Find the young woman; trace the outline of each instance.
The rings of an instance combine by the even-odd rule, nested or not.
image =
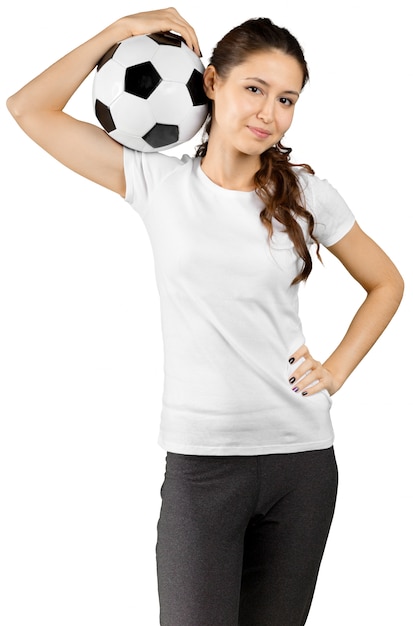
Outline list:
[[[330,412],[331,399],[388,325],[402,298],[403,280],[385,253],[361,230],[349,208],[329,183],[316,177],[308,166],[293,166],[281,139],[292,123],[294,109],[309,75],[301,48],[293,36],[267,19],[251,20],[232,30],[217,45],[204,75],[204,88],[211,104],[205,140],[194,158],[139,153],[122,147],[99,128],[68,116],[63,110],[70,97],[112,44],[133,35],[171,30],[180,33],[190,47],[200,54],[196,33],[174,8],[125,16],[57,62],[8,100],[9,109],[27,135],[69,168],[123,196],[140,214],[151,237],[162,308],[162,325],[165,349],[165,382],[160,440],[168,455],[158,532],[157,557],[162,626],[301,626],[306,622],[334,510],[337,482]],[[328,247],[366,291],[366,297],[339,346],[323,364],[316,360],[306,346],[297,312],[298,287],[311,274],[311,245]]]

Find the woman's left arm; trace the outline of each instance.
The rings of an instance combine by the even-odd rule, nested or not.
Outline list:
[[[338,390],[375,343],[387,326],[397,310],[402,299],[404,286],[403,279],[394,264],[380,247],[355,223],[351,230],[338,242],[327,249],[339,260],[353,277],[367,291],[367,297],[356,313],[342,341],[327,360],[322,364],[312,358],[306,346],[302,346],[292,357],[296,360],[305,358],[293,374],[297,383],[293,384],[294,391],[310,395],[325,389],[332,395]]]

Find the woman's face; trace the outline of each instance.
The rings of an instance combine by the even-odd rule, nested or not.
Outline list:
[[[226,78],[222,79],[217,73],[214,67],[210,66],[205,71],[205,86],[208,97],[213,101],[213,108],[210,141],[218,141],[222,149],[234,150],[247,155],[259,155],[279,141],[291,125],[295,106],[302,88],[303,74],[301,67],[295,58],[276,49],[251,54],[242,64],[234,67]]]

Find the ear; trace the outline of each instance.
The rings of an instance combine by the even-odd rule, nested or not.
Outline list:
[[[215,94],[215,90],[218,76],[215,67],[211,65],[208,65],[204,72],[203,79],[205,93],[210,100],[214,100]]]

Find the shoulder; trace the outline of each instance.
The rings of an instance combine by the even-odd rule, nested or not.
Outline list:
[[[145,175],[149,175],[156,176],[158,180],[175,172],[185,166],[192,166],[193,158],[186,154],[181,157],[170,156],[159,152],[148,152],[146,153],[124,148],[124,157],[125,171],[131,174],[137,174],[141,171]]]
[[[194,158],[184,154],[181,158],[156,152],[150,153],[139,152],[128,148],[124,148],[124,170],[126,185],[126,191],[125,200],[134,206],[143,207],[151,198],[155,190],[159,192],[163,185],[171,176],[175,178],[179,174],[186,173],[189,177],[193,170]]]
[[[314,174],[312,174],[302,167],[296,166],[294,169],[302,194],[305,207],[314,216],[315,226],[315,234],[317,238],[323,245],[328,246],[332,245],[348,232],[355,222],[355,217],[344,199],[337,189],[326,179],[321,178]]]
[[[301,190],[307,196],[307,200],[312,197],[313,201],[321,200],[326,196],[332,193],[338,194],[338,192],[327,179],[321,178],[315,174],[310,172],[304,166],[293,166],[293,170],[295,174]]]

